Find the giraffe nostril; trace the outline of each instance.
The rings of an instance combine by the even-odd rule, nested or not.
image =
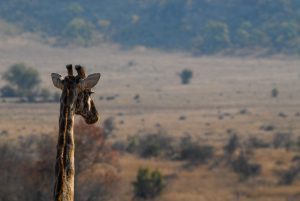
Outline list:
[[[98,116],[93,116],[95,117],[90,117],[85,119],[86,123],[89,124],[93,124],[97,122],[98,120]]]

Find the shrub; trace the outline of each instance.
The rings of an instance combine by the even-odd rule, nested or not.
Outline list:
[[[287,116],[285,113],[281,112],[279,112],[278,115],[279,117],[286,118]]]
[[[104,132],[102,128],[95,125],[90,125],[86,124],[82,119],[74,126],[74,131],[76,147],[75,152],[75,162],[78,161],[77,169],[79,172],[84,169],[92,166],[97,163],[102,163],[115,164],[117,157],[117,152],[113,151],[111,145],[106,143],[105,136]]]
[[[288,133],[276,133],[273,137],[273,144],[274,148],[286,148],[288,150],[292,145],[291,135]]]
[[[134,196],[138,198],[149,199],[153,198],[159,195],[165,186],[165,184],[164,179],[162,175],[159,170],[151,171],[147,168],[140,168],[137,174],[136,181],[133,182],[134,192]]]
[[[107,143],[105,136],[104,131],[101,127],[94,125],[90,125],[86,124],[82,119],[79,122],[75,124],[74,131],[76,147],[75,151],[76,177],[77,181],[75,187],[75,191],[77,194],[78,200],[112,200],[118,195],[116,189],[118,189],[119,181],[119,177],[117,173],[116,167],[118,166],[118,154],[112,149],[111,145]],[[97,171],[95,170],[101,166],[102,171]],[[87,170],[92,170],[89,174]],[[85,177],[86,173],[90,176]]]
[[[245,108],[241,108],[243,109],[240,109],[239,113],[242,115],[249,113],[247,112],[249,111]]]
[[[193,144],[189,147],[183,148],[181,151],[180,159],[182,160],[186,160],[191,164],[195,164],[203,163],[207,162],[208,159],[212,158],[214,150],[212,146],[208,145],[201,145]]]
[[[18,139],[8,144],[1,143],[0,146],[0,200],[22,200],[26,201],[39,200],[49,200],[49,197],[52,197],[52,188],[54,184],[54,172],[56,148],[56,139],[50,135],[30,135]],[[115,152],[111,150],[110,145],[105,143],[102,129],[95,126],[88,126],[82,122],[75,124],[76,148],[75,162],[76,164],[75,178],[76,182],[75,189],[77,200],[113,200],[112,197],[117,195],[116,190],[119,183],[119,178],[115,168],[117,160],[117,156]],[[96,173],[93,168],[100,165],[106,165],[101,174]],[[86,174],[90,174],[87,178]]]
[[[126,151],[130,153],[138,152],[137,151],[140,143],[139,142],[139,138],[136,136],[131,137],[133,136],[129,137],[127,140],[127,144]]]
[[[190,83],[190,79],[193,77],[193,73],[192,71],[188,69],[184,69],[184,71],[183,69],[179,75],[181,79],[181,83],[184,84],[188,84]]]
[[[120,96],[117,94],[114,95],[111,95],[106,97],[106,100],[109,101],[114,100]],[[102,100],[101,98],[100,100]]]
[[[17,97],[18,95],[17,91],[15,90],[17,89],[15,89],[9,85],[7,85],[3,86],[0,90],[1,92],[1,96],[4,97]]]
[[[255,137],[250,137],[247,143],[247,145],[251,148],[266,148],[271,146],[270,143],[265,142],[261,139],[259,139]]]
[[[112,148],[117,151],[121,153],[125,152],[127,148],[127,145],[125,141],[119,140],[120,141],[116,141],[112,144]]]
[[[172,146],[171,144],[172,140],[169,136],[165,136],[165,132],[164,134],[161,130],[160,132],[151,134],[148,134],[140,139],[140,152],[141,156],[146,158],[151,157],[156,157],[162,154],[168,155],[168,153],[167,152],[172,150]]]
[[[140,96],[141,95],[137,94],[132,98],[137,102],[140,102]]]
[[[261,165],[257,164],[253,164],[249,163],[249,159],[243,154],[240,154],[237,159],[236,159],[231,162],[231,165],[234,171],[241,176],[242,179],[246,179],[252,176],[256,176],[260,174],[261,172]]]
[[[234,155],[234,153],[239,146],[239,139],[237,135],[235,134],[233,134],[229,139],[227,144],[224,147],[224,151],[226,155],[231,156],[233,153]]]
[[[163,156],[168,157],[172,157],[173,153],[173,149],[172,142],[173,144],[173,139],[166,134],[163,130],[161,130],[157,132],[159,133],[151,133],[140,136],[137,136],[129,138],[128,141],[127,151],[132,153],[136,153],[140,155],[141,157],[145,158]]]
[[[181,120],[182,121],[187,119],[187,117],[183,115],[182,114],[179,118],[179,120]]]
[[[185,160],[187,161],[189,165],[198,165],[198,164],[207,162],[207,160],[213,157],[214,152],[214,148],[210,145],[201,145],[196,142],[192,141],[192,140],[189,136],[185,136],[187,137],[182,138],[180,146],[180,150],[179,159],[181,160]]]
[[[292,162],[300,162],[300,155],[296,155],[292,158]]]
[[[271,91],[271,97],[276,98],[278,96],[279,92],[279,91],[277,88],[273,88]]]
[[[116,128],[114,121],[114,118],[112,117],[108,117],[110,118],[105,119],[103,123],[104,134],[106,138],[107,137],[112,134],[113,130],[117,129]]]
[[[276,127],[274,125],[270,124],[265,124],[267,125],[263,125],[259,128],[262,130],[267,131],[273,131]]]
[[[299,174],[300,172],[300,167],[293,167],[295,166],[292,167],[286,171],[282,173],[281,177],[279,181],[279,184],[284,185],[291,185],[295,180]]]
[[[159,156],[161,152],[161,148],[163,148],[158,144],[155,143],[155,142],[151,142],[147,144],[144,148],[141,153],[141,156],[147,158],[151,157],[155,157]]]
[[[47,135],[43,135],[39,136],[29,136],[25,138],[20,138],[15,145],[11,144],[0,144],[0,158],[1,162],[0,169],[1,172],[0,177],[0,200],[19,200],[21,199],[26,201],[33,200],[46,200],[52,195],[48,186],[53,186],[53,181],[54,169],[55,149],[54,140]],[[44,157],[49,155],[51,157]]]

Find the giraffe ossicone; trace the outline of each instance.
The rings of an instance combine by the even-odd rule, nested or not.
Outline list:
[[[87,124],[91,124],[96,123],[99,119],[97,110],[91,96],[92,92],[91,89],[96,86],[100,78],[100,73],[96,73],[89,75],[86,78],[85,69],[81,66],[76,64],[75,68],[77,72],[76,76],[73,75],[73,66],[70,64],[66,65],[68,75],[64,77],[56,73],[51,74],[52,81],[54,86],[62,90],[60,101],[59,133],[58,137],[57,152],[55,170],[55,176],[54,199],[56,201],[74,201],[74,176],[75,172],[74,157],[74,148],[75,150],[73,127],[74,129],[74,118],[75,114],[82,116]]]

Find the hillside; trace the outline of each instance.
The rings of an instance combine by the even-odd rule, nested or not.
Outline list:
[[[76,1],[70,0],[60,1],[56,0],[50,1],[25,1],[21,0],[9,1],[0,0],[0,17],[6,22],[16,27],[23,32],[32,32],[40,34],[45,40],[54,45],[64,46],[69,45],[89,46],[106,41],[110,41],[122,44],[126,48],[140,45],[167,50],[183,50],[197,54],[212,54],[226,50],[230,54],[243,49],[252,50],[259,50],[263,49],[265,53],[280,53],[295,54],[299,53],[300,27],[298,22],[300,18],[300,2],[296,0],[255,0],[246,2],[242,0],[229,0],[225,2],[221,0],[129,0],[117,0],[113,1],[105,0],[98,1],[94,0],[80,0]],[[6,30],[7,34],[13,34],[17,31],[9,26],[1,26],[2,30]]]

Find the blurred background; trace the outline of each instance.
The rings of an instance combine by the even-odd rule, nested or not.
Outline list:
[[[93,98],[102,119],[93,126],[86,125],[80,117],[76,117],[75,131],[76,145],[76,170],[75,201],[125,201],[130,200],[189,201],[300,201],[300,65],[300,0],[226,0],[80,0],[49,1],[41,0],[0,1],[0,201],[44,201],[52,199],[54,180],[54,169],[58,128],[60,90],[53,86],[50,76],[51,72],[66,75],[65,64],[84,65],[88,74],[100,72],[102,76],[94,91]]]

